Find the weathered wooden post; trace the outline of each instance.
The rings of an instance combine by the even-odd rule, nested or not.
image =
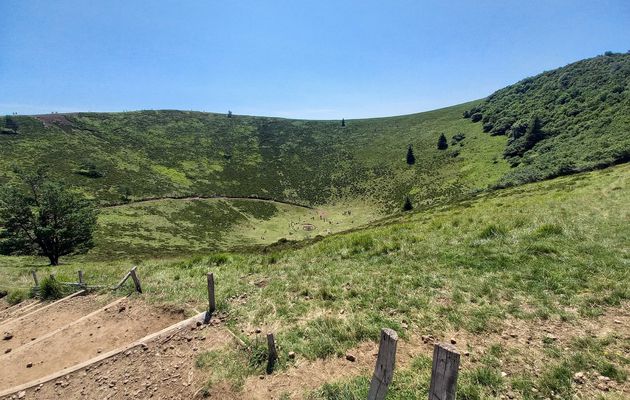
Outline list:
[[[368,400],[380,400],[384,399],[387,393],[389,384],[392,382],[394,372],[398,335],[393,329],[382,328],[377,360],[369,391],[368,396]]]
[[[434,347],[432,373],[429,394],[429,400],[455,400],[456,396],[456,390],[458,373],[460,361],[460,355],[452,345],[442,344],[437,343]]]
[[[136,271],[137,267],[134,266],[131,270],[130,273],[130,275],[134,282],[136,291],[139,293],[142,293],[142,290],[139,278],[138,277]]]
[[[274,368],[275,362],[277,359],[277,351],[276,349],[274,336],[271,332],[267,334],[268,356],[268,361],[266,370],[267,374],[271,374],[272,373]]]
[[[34,285],[35,287],[39,287],[39,283],[36,272],[35,270],[32,270],[31,273],[34,280]]]
[[[210,322],[212,315],[216,309],[215,294],[214,280],[213,273],[208,273],[207,276],[208,300],[208,309],[204,318],[204,323],[207,324]]]
[[[83,286],[84,285],[83,278],[83,272],[84,271],[80,270],[78,272],[78,280],[79,286]]]

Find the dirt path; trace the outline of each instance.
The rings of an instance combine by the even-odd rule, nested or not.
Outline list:
[[[0,354],[2,369],[0,377],[0,390],[26,383],[87,360],[100,354],[132,342],[149,334],[182,320],[182,315],[154,310],[139,300],[124,299],[115,306],[110,307],[91,315],[75,321],[49,336],[45,335],[34,341],[26,343],[7,354]]]
[[[219,327],[194,325],[148,343],[144,346],[139,346],[58,379],[24,391],[23,395],[25,399],[137,399],[192,399],[205,382],[204,377],[195,366],[195,358],[199,352],[217,349],[231,344],[233,339],[227,331]]]
[[[0,310],[0,324],[3,324],[10,319],[17,318],[31,311],[35,310],[36,307],[42,306],[42,303],[34,299],[30,299],[22,302],[14,306],[9,305],[5,300],[1,303],[7,306]]]
[[[0,341],[0,355],[17,349],[21,346],[38,338],[43,335],[58,329],[106,305],[107,302],[112,300],[107,296],[78,296],[53,305],[40,315],[36,312],[32,318],[14,319],[0,325],[0,334],[8,333],[12,335],[12,339]]]
[[[103,208],[112,208],[138,204],[159,202],[165,200],[181,200],[185,201],[206,200],[239,200],[263,202],[289,205],[312,210],[314,208],[310,206],[289,201],[253,196],[244,197],[221,195],[199,195],[195,196],[185,196],[181,197],[173,196],[169,196],[150,198],[142,199],[120,204],[115,204],[103,206]]]

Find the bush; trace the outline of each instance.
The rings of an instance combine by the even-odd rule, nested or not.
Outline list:
[[[481,113],[476,113],[471,115],[471,121],[474,123],[481,121],[483,117]]]
[[[40,286],[40,298],[44,300],[54,300],[59,299],[63,297],[63,288],[61,284],[57,280],[52,277],[46,277],[41,281]]]
[[[448,143],[446,138],[444,134],[442,133],[439,138],[438,140],[437,147],[440,150],[444,150],[448,148]]]
[[[17,289],[9,293],[6,299],[9,304],[11,305],[15,305],[25,300],[28,296],[26,291],[21,289]]]

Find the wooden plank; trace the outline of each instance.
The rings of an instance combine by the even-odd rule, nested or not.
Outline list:
[[[185,328],[200,321],[205,313],[202,313],[191,318],[177,323],[158,332],[153,333],[133,342],[98,356],[86,361],[30,382],[14,387],[6,389],[0,393],[0,398],[52,381],[92,365],[110,358],[131,349],[156,339],[175,330]]]
[[[275,363],[278,357],[273,333],[267,333],[268,355],[268,361],[266,370],[267,374],[271,374],[273,371]]]
[[[26,343],[15,349],[16,350],[23,350],[24,348],[28,348],[54,335],[87,319],[88,319],[110,307],[114,306],[122,301],[126,299],[126,297],[123,297],[114,301],[99,309],[94,311],[89,314],[79,318],[67,324],[66,325],[48,333],[32,341]]]
[[[437,343],[434,347],[432,373],[429,394],[429,400],[455,400],[456,396],[456,389],[460,360],[460,356],[454,347],[450,345]]]
[[[388,387],[392,381],[394,372],[398,335],[393,329],[383,328],[381,333],[378,356],[368,395],[368,400],[380,400],[384,399],[388,391]]]
[[[32,315],[40,312],[72,298],[86,293],[84,290],[81,290],[54,302],[47,305],[39,308],[17,318],[5,321],[0,324],[0,329],[9,324],[23,319]]]
[[[136,271],[137,267],[133,267],[131,271],[130,270],[130,275],[134,282],[135,288],[135,289],[138,293],[142,293],[142,290],[139,278],[138,277]]]
[[[128,272],[123,278],[116,286],[112,288],[112,290],[116,290],[120,288],[127,280],[131,276],[131,272]]]

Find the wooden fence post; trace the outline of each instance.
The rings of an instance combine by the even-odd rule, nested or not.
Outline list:
[[[78,272],[78,282],[80,286],[82,286],[84,285],[83,280],[83,272],[84,271],[80,270]]]
[[[204,318],[204,323],[207,324],[210,322],[212,315],[216,309],[215,294],[215,290],[213,273],[208,273],[207,276],[208,301],[208,309]]]
[[[429,394],[429,400],[455,400],[456,396],[456,390],[458,373],[460,361],[460,355],[453,346],[436,343],[434,348],[431,380]]]
[[[36,272],[35,270],[32,270],[31,273],[34,280],[34,285],[35,287],[39,287],[39,283]]]
[[[142,293],[142,290],[139,278],[138,277],[136,271],[137,267],[133,267],[130,272],[130,275],[134,282],[136,291],[139,293]]]
[[[396,332],[392,329],[382,328],[377,360],[369,391],[368,396],[368,400],[380,400],[384,399],[387,393],[389,384],[392,382],[395,364],[395,359],[398,337]]]
[[[266,368],[267,375],[272,373],[274,368],[275,362],[277,359],[277,352],[275,344],[274,336],[271,332],[267,334],[268,356],[267,370]]]

